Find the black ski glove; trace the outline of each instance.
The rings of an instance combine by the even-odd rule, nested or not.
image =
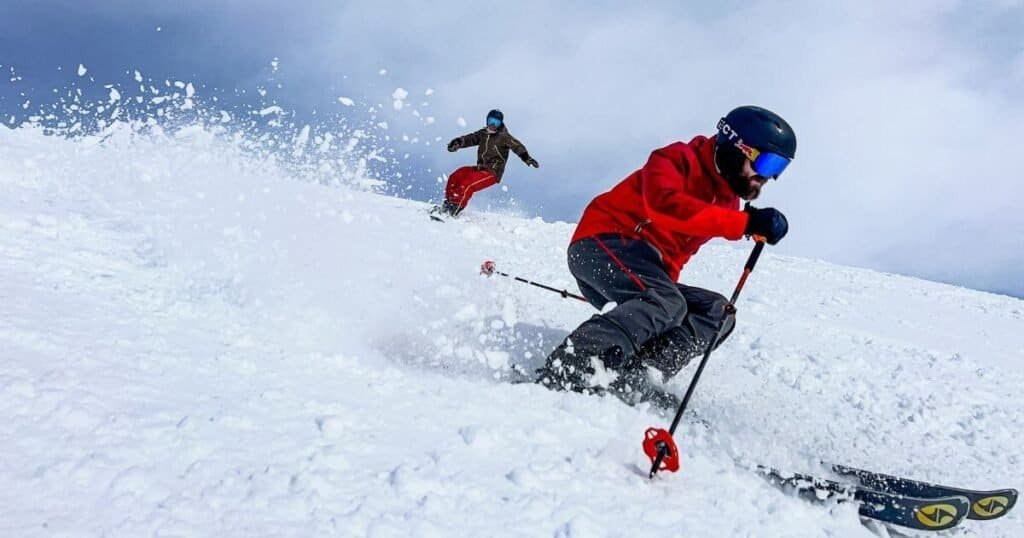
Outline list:
[[[450,152],[454,152],[459,149],[461,145],[460,140],[461,139],[456,138],[449,142],[447,149]]]
[[[526,155],[523,159],[524,163],[529,166],[531,166],[535,168],[539,168],[539,164],[535,159],[528,155]]]
[[[749,214],[748,222],[744,231],[745,235],[754,235],[764,237],[766,242],[771,245],[777,244],[788,232],[788,222],[785,216],[779,211],[773,208],[756,208],[748,204],[744,211]]]

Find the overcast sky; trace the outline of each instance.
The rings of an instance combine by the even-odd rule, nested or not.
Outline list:
[[[796,128],[799,144],[796,161],[764,194],[761,204],[778,207],[788,215],[792,230],[776,252],[880,269],[1024,297],[1024,239],[1022,141],[1024,115],[1024,1],[818,1],[625,2],[278,1],[6,0],[0,55],[4,71],[13,65],[21,79],[4,90],[0,107],[17,108],[21,91],[40,99],[83,63],[97,83],[123,79],[127,70],[210,86],[252,90],[274,79],[276,100],[299,111],[337,107],[339,95],[383,104],[397,87],[409,91],[409,103],[437,119],[430,125],[406,113],[392,119],[394,133],[408,131],[422,141],[401,150],[417,152],[423,164],[422,183],[432,185],[437,175],[473,160],[470,151],[449,155],[433,138],[446,140],[480,126],[488,108],[503,108],[509,128],[541,163],[539,171],[512,162],[503,182],[526,213],[575,222],[588,201],[643,164],[652,149],[699,134],[712,134],[717,119],[735,106],[754,103],[777,111]],[[276,74],[268,68],[273,58],[280,60]]]

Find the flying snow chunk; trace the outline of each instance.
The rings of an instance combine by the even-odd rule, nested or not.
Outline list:
[[[387,74],[387,70],[385,69],[380,69],[378,73],[378,74],[382,76]]]
[[[118,101],[122,98],[120,94],[116,88],[110,88],[109,91],[109,97],[110,103],[113,103]]]
[[[305,125],[300,132],[296,137],[293,144],[294,154],[296,155],[300,155],[304,149],[308,142],[310,133],[310,125]]]
[[[393,102],[393,108],[396,110],[401,110],[404,106],[404,100],[408,97],[408,93],[405,89],[401,88],[396,88],[392,94]]]
[[[457,124],[461,127],[465,127],[467,126],[467,122],[466,121],[463,117],[459,117],[457,120]]]
[[[283,114],[284,112],[280,106],[275,105],[273,106],[267,107],[259,111],[259,116],[266,116],[272,114]]]
[[[81,63],[78,67],[77,73],[80,77],[85,75],[88,71],[86,67],[82,64]]]
[[[342,104],[346,106],[353,106],[355,102],[351,99],[347,97],[338,97],[337,100]]]
[[[433,94],[434,92],[435,91],[431,88],[427,88],[424,94],[428,96]]]

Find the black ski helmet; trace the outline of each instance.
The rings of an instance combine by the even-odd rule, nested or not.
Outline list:
[[[760,153],[773,153],[791,160],[795,157],[796,145],[796,135],[792,128],[782,117],[764,108],[749,105],[736,108],[718,121],[715,162],[723,176],[731,180],[738,180],[743,161],[748,158],[749,147],[755,149]]]

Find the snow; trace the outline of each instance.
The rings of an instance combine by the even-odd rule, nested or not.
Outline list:
[[[310,134],[310,125],[304,125],[295,139],[293,145],[293,155],[301,155],[305,151],[305,147],[308,143]]]
[[[587,305],[503,278],[477,275],[482,260],[495,259],[499,270],[574,291],[563,257],[573,226],[470,210],[457,222],[431,223],[422,203],[364,192],[351,185],[303,181],[196,128],[183,136],[57,138],[28,127],[0,128],[0,433],[0,506],[2,534],[13,536],[874,536],[849,505],[817,507],[775,490],[736,464],[736,459],[813,472],[818,458],[968,487],[1022,487],[1024,301],[935,283],[773,254],[767,249],[738,302],[738,328],[709,364],[691,406],[711,428],[684,420],[678,433],[683,470],[649,481],[640,444],[646,427],[668,425],[657,413],[608,400],[504,382],[512,364],[535,368],[563,335],[594,313]],[[751,245],[717,243],[704,248],[682,274],[687,282],[730,293]],[[1024,535],[1020,508],[1000,520],[962,524],[973,535],[1007,537]],[[683,391],[692,368],[669,389]]]
[[[400,111],[405,105],[404,101],[408,96],[408,91],[402,88],[397,88],[393,91],[392,96],[393,102],[393,107],[396,111]]]
[[[354,105],[354,101],[350,98],[341,96],[343,97],[337,97],[338,102],[346,106],[350,107]]]
[[[79,64],[79,65],[77,69],[77,75],[80,77],[84,76],[87,72],[88,70],[83,64]]]

